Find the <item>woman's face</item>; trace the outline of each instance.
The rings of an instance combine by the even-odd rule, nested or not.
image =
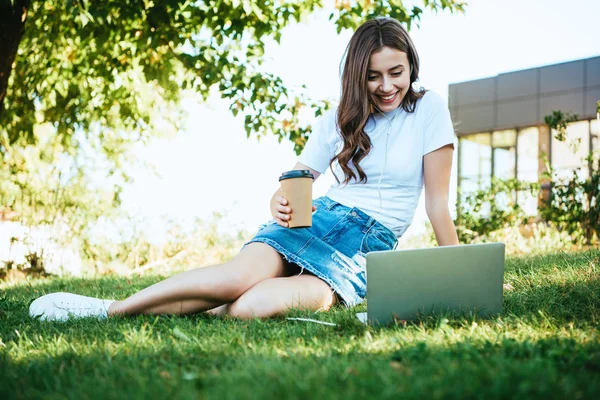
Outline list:
[[[371,54],[368,69],[368,89],[371,99],[377,109],[384,112],[392,111],[399,107],[410,86],[410,67],[406,53],[389,47],[384,47],[379,50]]]

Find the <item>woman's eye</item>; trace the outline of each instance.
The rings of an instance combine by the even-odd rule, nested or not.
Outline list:
[[[375,80],[379,77],[375,76],[368,76],[368,80],[371,81]]]
[[[402,74],[401,70],[400,72],[396,72],[391,74],[393,76],[400,76]]]

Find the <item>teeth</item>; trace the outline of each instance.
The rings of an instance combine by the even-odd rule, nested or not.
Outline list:
[[[395,97],[396,94],[393,94],[389,96],[379,96],[384,100],[390,100]]]

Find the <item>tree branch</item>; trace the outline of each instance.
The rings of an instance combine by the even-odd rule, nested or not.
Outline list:
[[[18,48],[25,31],[25,23],[30,3],[30,0],[0,0],[0,115],[1,117],[4,109],[4,100],[6,96],[8,87],[8,83]]]

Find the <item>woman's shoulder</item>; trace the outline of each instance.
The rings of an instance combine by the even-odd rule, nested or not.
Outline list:
[[[319,136],[322,140],[329,141],[336,137],[337,129],[337,107],[332,108],[324,111],[318,115],[316,115],[311,124],[311,134]]]
[[[447,103],[445,98],[440,94],[431,90],[427,90],[421,98],[417,101],[417,105],[419,108],[427,110],[428,113],[430,109],[431,110],[437,110],[447,108]]]
[[[315,121],[315,125],[319,125],[320,129],[325,130],[332,134],[336,131],[337,123],[337,106],[323,112],[318,116],[317,116]]]
[[[328,123],[335,123],[337,119],[337,114],[338,106],[335,106],[331,108],[322,112],[320,116],[318,117],[320,121],[325,121]]]

